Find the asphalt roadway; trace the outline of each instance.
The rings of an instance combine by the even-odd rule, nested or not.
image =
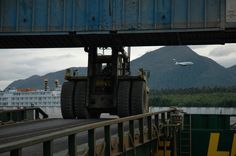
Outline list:
[[[7,125],[0,127],[0,146],[6,143],[13,142],[18,140],[25,139],[41,135],[66,129],[99,122],[107,120],[112,120],[110,119],[91,119],[87,120],[67,119],[46,119],[44,120],[28,121],[11,125]],[[64,138],[59,138],[54,140],[53,143],[53,150],[56,155],[66,155],[60,153],[64,153],[60,151],[66,151],[68,148],[68,137],[62,137]],[[23,148],[22,151],[22,155],[25,156],[42,156],[43,154],[43,144],[41,143],[42,144],[38,144]],[[83,132],[76,135],[78,141],[78,145],[81,145],[87,143],[88,139],[88,134],[87,132]],[[103,127],[95,129],[95,136],[96,140],[104,138],[104,128]],[[117,126],[116,124],[111,126],[111,135],[113,135],[117,134]],[[1,148],[0,151],[0,156],[10,156],[10,152],[2,153],[1,152]],[[124,131],[128,131],[128,123],[124,123]],[[135,127],[137,127],[139,123],[135,122]]]
[[[103,121],[108,119],[101,119],[79,120],[75,120],[53,119],[48,119],[46,120],[30,121],[22,123],[12,124],[14,125],[8,125],[0,127],[0,145],[2,145],[6,143],[13,142],[18,140],[25,139],[57,131],[70,128]],[[24,156],[42,156],[43,154],[42,155],[43,144],[38,144],[31,146],[24,148],[23,147],[22,154]],[[61,138],[54,140],[53,145],[54,145],[53,149],[55,153],[59,152],[63,150],[67,149],[67,137],[63,137],[65,138]],[[83,132],[78,135],[77,134],[78,144],[83,144],[87,142],[87,138],[88,136],[87,132]],[[96,138],[100,138],[104,135],[100,133],[103,131],[103,128],[99,128],[101,129],[96,129]],[[0,153],[0,156],[6,156],[10,155],[9,152],[8,153]],[[0,151],[1,152],[1,148]]]

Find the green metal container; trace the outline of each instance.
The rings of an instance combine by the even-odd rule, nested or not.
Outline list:
[[[199,114],[184,114],[184,124],[182,129],[179,135],[179,141],[178,139],[179,146],[178,155],[183,156],[236,156],[236,130],[230,128],[230,119],[231,115],[215,115],[203,114],[205,115]]]

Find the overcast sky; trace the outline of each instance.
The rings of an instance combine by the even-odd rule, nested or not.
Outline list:
[[[20,79],[24,79],[29,77],[33,75],[43,75],[49,72],[52,72],[64,69],[70,67],[78,67],[87,66],[87,53],[84,52],[82,48],[65,48],[63,49],[0,49],[0,90],[2,90],[13,81]],[[206,56],[214,60],[226,68],[236,64],[236,44],[227,44],[225,45],[214,45],[190,46],[193,50],[199,54],[199,55]],[[133,47],[131,53],[131,60],[141,56],[147,52],[160,48],[161,47]],[[185,61],[191,61],[190,59]]]

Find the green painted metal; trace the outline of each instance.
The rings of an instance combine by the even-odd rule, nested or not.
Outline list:
[[[88,129],[88,141],[89,151],[88,156],[94,156],[95,154],[95,146],[96,142],[95,137],[95,130],[94,129],[90,129],[89,131]]]
[[[104,127],[105,139],[104,137],[106,145],[105,148],[105,156],[110,156],[111,154],[111,142],[110,138],[111,138],[110,126],[109,125]]]
[[[228,130],[205,130],[201,129],[203,130],[192,130],[192,156],[207,156],[208,154],[208,149],[210,137],[211,132],[212,133],[219,133],[220,135],[220,139],[219,139],[217,151],[226,151],[231,152],[233,139],[233,135],[236,134],[236,131]]]
[[[17,149],[13,150],[10,152],[10,156],[22,156],[22,149]]]
[[[140,143],[144,143],[144,123],[143,119],[139,119],[139,124],[140,138]]]
[[[43,155],[46,156],[53,156],[53,141],[51,140],[47,141],[46,140],[43,144]]]
[[[77,142],[76,135],[74,134],[68,136],[68,141],[69,155],[72,156],[76,156],[77,154]]]
[[[148,137],[151,141],[152,137],[152,119],[149,115],[149,117],[147,117],[148,129]]]
[[[230,127],[230,115],[219,115],[201,114],[194,114],[188,115],[190,114],[185,114],[184,118],[185,126],[189,121],[191,115],[192,124],[191,125],[192,129],[229,129]]]
[[[121,152],[124,152],[124,128],[123,123],[118,123],[118,132],[119,144],[118,146],[119,150],[118,148],[119,152],[123,153]]]
[[[215,152],[223,152],[225,155],[232,156],[231,150],[236,147],[232,147],[234,141],[236,144],[236,140],[232,140],[236,135],[236,129],[231,129],[230,126],[230,119],[231,115],[215,115],[203,114],[205,115],[199,114],[185,114],[184,117],[184,123],[183,128],[179,134],[179,136],[178,140],[179,144],[178,151],[179,155],[194,156],[213,156]],[[210,144],[210,140],[212,136],[215,140]],[[210,145],[214,146],[216,146],[216,149],[210,148]],[[220,136],[218,140],[216,136]],[[210,152],[210,150],[213,150],[214,152]]]

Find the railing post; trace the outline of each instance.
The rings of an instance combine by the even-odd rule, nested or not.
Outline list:
[[[71,134],[73,135],[69,135],[68,138],[68,144],[69,156],[76,156],[77,154],[77,143],[76,134]]]
[[[111,154],[111,138],[110,129],[110,125],[104,127],[105,139],[104,137],[105,141],[105,156],[110,156]]]
[[[167,119],[168,123],[166,124],[170,124],[171,114],[171,112],[167,112]],[[167,136],[170,137],[171,127],[169,125],[167,128]]]
[[[152,116],[148,116],[147,118],[148,130],[148,139],[151,140],[152,140]]]
[[[53,156],[53,141],[51,140],[49,141],[47,141],[43,143],[43,156]]]
[[[20,120],[27,120],[26,116],[27,118],[26,113],[27,115],[27,110],[23,110],[25,111],[22,111],[21,116],[22,114],[22,119]]]
[[[13,120],[13,116],[12,112],[9,112],[9,116],[8,119],[9,117],[8,121]]]
[[[124,152],[124,130],[123,123],[118,123],[118,130],[119,144],[119,152],[122,152],[120,153]]]
[[[131,120],[129,122],[129,132],[130,138],[129,136],[130,140],[129,138],[130,142],[130,146],[133,147],[134,147],[134,122],[135,121]]]
[[[10,156],[22,156],[22,149],[20,148],[21,149],[17,149],[10,151]]]
[[[140,141],[138,142],[143,143],[144,143],[144,122],[142,117],[140,120],[139,118],[139,125],[140,137]]]
[[[35,109],[35,119],[39,119],[39,110],[37,109]]]
[[[163,125],[165,122],[165,113],[161,113],[161,119]]]
[[[155,116],[155,125],[157,129],[157,130],[159,134],[159,114],[158,114],[156,115]]]
[[[131,148],[132,146],[133,150],[131,151],[133,151],[133,155],[136,155],[135,143],[134,132],[134,120],[130,120],[129,123],[129,144]]]
[[[88,156],[95,156],[95,141],[96,143],[95,138],[95,130],[94,129],[90,129],[89,131],[88,129],[88,143],[89,149]]]
[[[164,125],[165,123],[165,113],[161,113],[161,124]],[[165,135],[165,127],[163,127],[161,131],[163,135],[163,132]]]

